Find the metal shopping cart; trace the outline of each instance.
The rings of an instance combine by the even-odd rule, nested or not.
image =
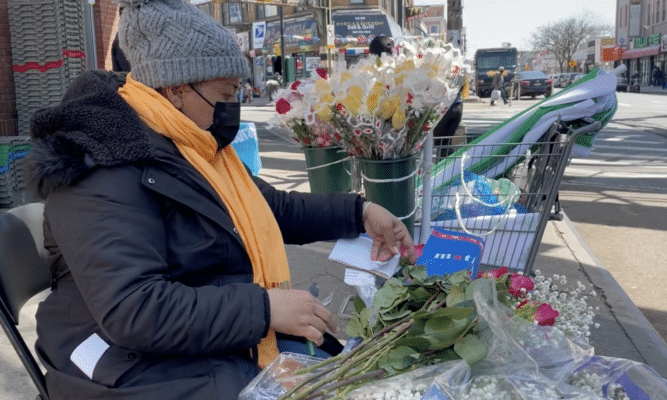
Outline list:
[[[420,190],[424,196],[421,203],[424,211],[420,227],[427,225],[424,221],[429,216],[430,228],[439,227],[449,230],[469,233],[484,238],[485,244],[481,265],[482,270],[504,266],[530,275],[548,220],[562,219],[558,197],[559,185],[575,144],[581,136],[599,131],[601,123],[589,118],[579,121],[564,123],[558,118],[539,138],[531,142],[484,144],[470,134],[453,138],[436,138],[432,147],[433,162],[439,169],[424,186],[430,185],[430,190]]]

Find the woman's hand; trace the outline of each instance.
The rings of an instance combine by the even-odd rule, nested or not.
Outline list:
[[[338,329],[334,321],[331,313],[310,293],[304,290],[288,289],[269,289],[268,293],[270,304],[270,312],[271,318],[270,327],[277,332],[303,337],[311,341],[319,347],[324,341],[323,334],[328,327],[332,332],[337,333]]]
[[[387,261],[396,254],[399,254],[402,246],[406,250],[411,263],[417,262],[417,257],[414,251],[414,244],[410,234],[405,224],[383,207],[374,203],[364,202],[363,223],[367,233],[373,240],[371,255],[371,260],[376,261]]]

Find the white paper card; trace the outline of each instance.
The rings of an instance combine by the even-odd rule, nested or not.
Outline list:
[[[389,278],[395,274],[400,268],[400,255],[396,255],[386,262],[371,261],[371,256],[372,240],[368,236],[362,235],[355,239],[339,239],[330,254],[329,259],[346,265],[366,270],[379,272]]]
[[[85,374],[92,380],[94,370],[97,363],[98,363],[102,356],[110,346],[95,333],[88,338],[75,348],[70,357],[70,360]]]

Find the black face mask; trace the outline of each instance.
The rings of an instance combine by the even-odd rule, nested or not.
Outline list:
[[[193,85],[189,86],[205,101],[214,108],[213,118],[213,122],[207,130],[212,134],[216,141],[218,146],[218,151],[229,145],[234,139],[239,131],[240,121],[240,115],[241,107],[239,102],[228,103],[224,102],[218,102],[214,105],[196,90]]]

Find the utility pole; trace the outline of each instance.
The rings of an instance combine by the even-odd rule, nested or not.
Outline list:
[[[279,8],[280,31],[281,45],[280,43],[281,55],[281,70],[283,86],[286,84],[285,55],[284,34],[283,6],[280,5]]]
[[[95,33],[93,9],[96,0],[79,0],[82,1],[83,7],[85,46],[86,66],[87,70],[97,70],[97,59],[96,48]]]

